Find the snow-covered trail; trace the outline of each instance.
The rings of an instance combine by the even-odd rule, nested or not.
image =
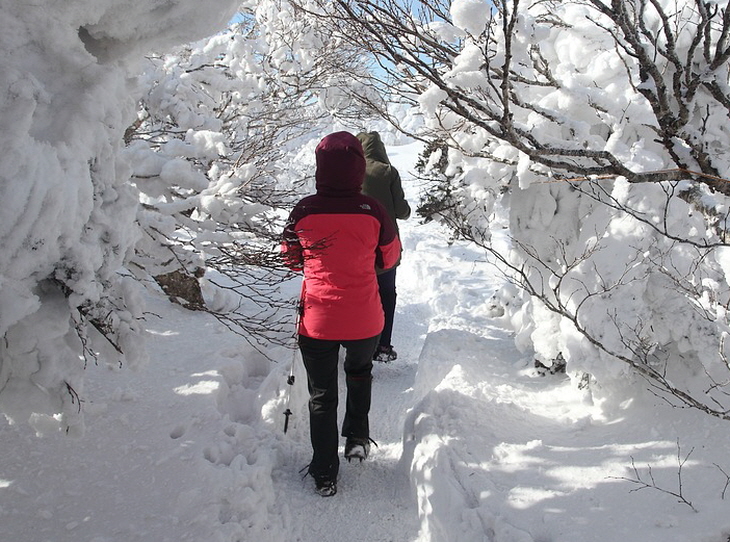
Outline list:
[[[617,542],[625,540],[726,542],[728,533],[722,499],[723,476],[717,474],[728,433],[713,431],[716,422],[694,412],[673,410],[638,387],[603,391],[596,400],[590,387],[581,389],[563,374],[541,377],[532,366],[532,357],[515,349],[514,338],[491,301],[503,280],[479,250],[467,243],[451,241],[449,234],[434,224],[420,225],[416,217],[400,225],[406,254],[398,271],[399,298],[394,343],[403,356],[396,362],[375,367],[374,406],[371,419],[374,437],[382,444],[363,465],[343,464],[338,495],[326,500],[311,494],[312,482],[293,479],[291,472],[274,482],[277,493],[288,504],[291,539],[304,542],[337,542],[354,538],[369,542]],[[678,454],[693,450],[698,462],[685,465],[684,491],[708,500],[703,518],[668,493],[649,488],[640,495],[633,493],[631,462],[637,460],[640,475],[647,476],[649,466],[658,487],[676,489]],[[405,178],[409,166],[397,160],[414,154],[410,149],[388,149]],[[310,454],[305,434],[297,448],[302,467]],[[418,187],[405,182],[413,204]],[[719,441],[705,447],[712,435]],[[709,535],[696,537],[703,528]]]
[[[428,310],[424,307],[421,288],[413,282],[422,263],[407,252],[398,273],[398,302],[393,341],[400,358],[391,363],[376,363],[373,372],[373,394],[370,421],[372,437],[377,443],[367,461],[349,463],[341,457],[338,495],[324,499],[313,493],[313,481],[297,472],[307,465],[311,457],[306,408],[306,379],[298,353],[295,358],[296,389],[292,390],[292,402],[296,404],[287,437],[293,440],[291,464],[285,464],[274,473],[274,487],[279,501],[288,512],[288,529],[292,540],[304,542],[338,542],[351,539],[372,542],[411,542],[417,538],[419,526],[415,497],[408,473],[409,465],[403,463],[403,429],[407,415],[416,400],[414,386],[420,353],[428,330]],[[411,220],[400,222],[401,236],[405,244],[417,245],[412,236],[418,220],[415,214],[417,188],[407,176],[415,155],[411,150],[399,156],[396,148],[391,157],[401,171],[414,214]],[[344,376],[340,367],[340,423],[342,418],[345,393]],[[339,450],[342,457],[344,441]]]
[[[376,366],[374,370],[373,403],[371,414],[371,433],[379,447],[373,447],[370,459],[361,463],[341,461],[337,495],[331,498],[321,498],[313,492],[313,480],[298,472],[308,464],[311,455],[305,409],[301,408],[294,413],[302,419],[288,434],[296,443],[287,461],[274,472],[274,487],[278,501],[289,517],[286,527],[291,541],[312,542],[338,542],[352,539],[376,542],[410,542],[416,538],[418,527],[418,516],[407,472],[401,463],[403,422],[412,400],[412,384],[416,365],[404,355],[398,364]],[[344,401],[344,388],[340,393],[341,405]]]
[[[53,435],[38,439],[29,426],[12,427],[0,417],[0,540],[11,542],[534,542],[622,542],[626,540],[690,542],[728,542],[727,492],[729,434],[725,423],[688,410],[673,409],[640,389],[605,389],[594,399],[590,388],[581,390],[563,375],[538,377],[529,355],[517,352],[512,336],[490,301],[501,281],[473,246],[449,240],[449,235],[433,223],[421,225],[416,216],[400,225],[406,253],[398,273],[398,304],[394,334],[399,360],[375,365],[371,433],[379,445],[363,464],[342,461],[338,495],[328,499],[315,495],[312,480],[299,473],[311,458],[306,407],[306,378],[294,350],[271,349],[273,363],[206,314],[193,313],[152,295],[148,300],[150,363],[138,371],[90,364],[84,391],[87,434],[81,439]],[[683,490],[698,512],[669,494],[653,489],[632,493],[633,460],[644,477],[650,472],[661,488],[676,489],[678,456],[693,453],[683,468]],[[416,154],[411,147],[388,149],[405,180]],[[414,207],[419,187],[406,179],[406,190]],[[293,409],[289,432],[283,434],[284,410]],[[293,387],[285,385],[292,361],[297,379]],[[296,296],[298,279],[286,286]]]
[[[311,478],[303,479],[299,472],[310,460],[306,406],[306,378],[296,353],[297,382],[290,389],[285,383],[293,352],[272,349],[273,364],[206,314],[193,313],[154,296],[147,299],[150,362],[139,371],[89,364],[85,390],[79,390],[85,402],[86,435],[79,439],[54,434],[38,439],[27,425],[11,427],[3,417],[0,422],[3,452],[0,456],[0,539],[27,542],[204,542],[311,540],[339,542],[355,535],[358,540],[414,541],[418,530],[418,515],[406,468],[401,462],[404,419],[414,402],[413,384],[428,323],[420,298],[424,293],[412,281],[419,263],[412,259],[404,268],[396,330],[399,361],[375,366],[372,419],[373,436],[380,446],[373,450],[372,460],[359,464],[342,463],[339,494],[330,500],[314,495]],[[288,434],[282,433],[287,394],[294,412]],[[295,279],[291,292],[299,291]]]
[[[292,540],[303,542],[338,542],[355,538],[364,542],[412,542],[416,540],[459,540],[460,526],[451,535],[433,532],[428,510],[420,510],[415,482],[421,486],[419,492],[436,486],[411,473],[414,457],[414,425],[419,403],[443,378],[460,357],[471,359],[479,358],[485,345],[494,353],[505,347],[510,360],[515,357],[511,339],[503,330],[496,328],[488,308],[490,297],[498,287],[491,267],[485,265],[484,255],[465,243],[452,243],[448,233],[436,224],[421,224],[415,212],[420,187],[410,174],[417,156],[413,146],[389,148],[391,160],[401,173],[406,193],[414,212],[410,220],[399,222],[405,255],[398,270],[398,300],[393,341],[400,358],[390,364],[375,364],[371,418],[371,435],[377,442],[370,459],[362,463],[348,463],[342,459],[337,496],[325,499],[313,494],[313,480],[301,476],[297,470],[306,466],[311,456],[307,423],[305,379],[298,356],[295,361],[297,389],[292,391],[293,402],[297,405],[288,437],[293,444],[287,451],[288,458],[274,473],[274,487]],[[479,541],[486,536],[486,528],[476,527]],[[341,368],[340,399],[342,404],[345,393]],[[453,519],[457,526],[463,522],[460,509]],[[494,329],[492,339],[475,340],[489,334],[490,326]],[[452,490],[443,494],[447,502],[452,496]],[[471,532],[463,540],[476,540]]]

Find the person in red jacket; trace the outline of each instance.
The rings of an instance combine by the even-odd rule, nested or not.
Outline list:
[[[371,442],[368,418],[371,400],[372,360],[384,323],[384,315],[378,291],[376,268],[389,269],[397,263],[401,248],[399,239],[387,212],[378,201],[361,193],[365,172],[365,160],[361,142],[349,132],[336,132],[322,139],[316,149],[316,194],[303,198],[292,210],[283,233],[282,254],[284,261],[290,268],[304,273],[298,331],[298,343],[307,373],[309,393],[310,431],[313,455],[308,471],[314,478],[317,492],[324,496],[335,495],[339,468],[337,415],[338,397],[338,363],[340,347],[345,349],[344,369],[347,389],[346,408],[341,435],[346,439],[344,456],[347,460],[367,458]]]

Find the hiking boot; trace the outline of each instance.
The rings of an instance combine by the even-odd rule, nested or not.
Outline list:
[[[336,480],[332,479],[328,477],[315,477],[315,492],[319,495],[323,497],[327,497],[334,496],[337,492],[337,487]]]
[[[336,473],[333,477],[331,474],[316,474],[311,471],[311,464],[301,469],[300,473],[305,472],[303,478],[311,475],[315,482],[315,492],[322,497],[329,497],[337,494]]]
[[[344,457],[349,461],[353,459],[359,459],[361,462],[368,457],[370,449],[370,439],[354,438],[348,438],[346,441],[344,453]]]
[[[379,345],[375,352],[373,356],[373,360],[383,362],[389,362],[398,358],[397,353],[392,346],[386,345]]]

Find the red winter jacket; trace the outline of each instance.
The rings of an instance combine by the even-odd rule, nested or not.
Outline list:
[[[348,132],[336,132],[325,137],[316,148],[316,194],[302,199],[294,208],[284,229],[282,252],[286,264],[293,270],[303,270],[302,311],[298,333],[312,338],[338,341],[363,339],[378,335],[383,329],[384,317],[377,284],[375,267],[389,268],[394,266],[399,257],[401,245],[391,221],[382,205],[376,200],[360,193],[365,171],[365,160],[361,144],[357,138]]]

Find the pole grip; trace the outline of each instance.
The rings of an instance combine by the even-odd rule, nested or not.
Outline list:
[[[289,418],[292,414],[291,410],[288,407],[284,413],[285,417],[284,432],[286,435],[288,428],[289,422]]]

